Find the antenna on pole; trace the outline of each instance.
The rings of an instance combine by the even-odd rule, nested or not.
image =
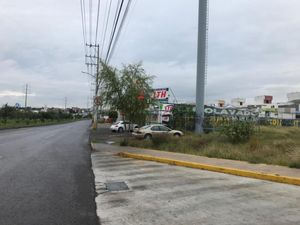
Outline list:
[[[199,0],[198,23],[198,37],[197,60],[197,70],[196,93],[196,113],[195,128],[195,132],[199,134],[204,132],[203,131],[204,108],[205,83],[206,72],[207,44],[207,33],[208,25],[207,27],[208,5],[208,0]]]

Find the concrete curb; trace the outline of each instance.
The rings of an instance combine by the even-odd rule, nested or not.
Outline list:
[[[149,155],[137,154],[130,153],[126,152],[119,152],[121,153],[116,154],[121,157],[138,159],[142,160],[153,161],[173,165],[186,167],[205,170],[222,173],[252,178],[271,181],[281,183],[296,185],[300,186],[300,178],[283,176],[276,174],[269,174],[251,171],[247,170],[243,170],[232,168],[223,167],[211,165],[192,162],[176,160],[167,158],[162,158]]]
[[[92,151],[95,151],[95,147],[93,142],[90,142],[90,144]]]

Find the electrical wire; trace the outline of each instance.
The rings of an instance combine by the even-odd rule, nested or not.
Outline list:
[[[98,0],[98,4],[97,15],[96,30],[95,39],[95,44],[97,44],[97,40],[98,32],[99,19],[100,5],[100,0]]]
[[[101,48],[100,57],[102,58],[103,49],[105,44],[105,40],[108,24],[109,19],[110,15],[110,12],[111,8],[112,0],[110,0],[110,2],[108,12],[109,13],[105,14],[105,18],[107,14],[106,25],[104,22],[103,25],[103,29],[104,27],[105,25],[105,29],[102,30],[104,30],[104,35],[103,35]]]
[[[89,29],[90,37],[90,45],[92,42],[92,0],[89,0],[89,27],[90,31]]]
[[[112,39],[114,27],[115,26],[118,13],[118,12],[120,5],[121,1],[119,0],[118,0],[115,12],[114,17],[112,24],[112,28],[110,33],[110,37],[108,41],[109,44],[111,39]],[[108,52],[108,48],[107,46],[107,50]],[[104,55],[107,55],[107,51],[106,54]]]
[[[124,37],[126,36],[128,28],[129,22],[130,24],[132,14],[133,13],[137,3],[137,0],[135,1],[136,0],[132,0],[130,7],[131,13],[131,14],[128,15],[124,25],[124,28],[121,29],[125,31],[122,33]],[[119,45],[120,47],[120,41],[118,41],[118,43],[116,45],[112,55],[117,51],[118,47]],[[112,57],[111,55],[110,59]]]
[[[125,21],[131,4],[131,0],[128,0],[127,5],[126,7],[122,18],[121,21],[119,28],[117,32],[117,34],[111,49],[111,53],[110,51],[107,61],[108,62],[109,62],[113,54],[118,41],[123,27]]]
[[[108,57],[111,50],[111,48],[114,37],[116,30],[119,20],[123,5],[124,1],[125,0],[122,0],[119,8],[116,20],[114,25],[113,30],[109,44],[106,56],[105,61],[107,64]]]
[[[86,40],[85,27],[84,22],[85,24],[83,13],[83,7],[82,3],[83,5],[83,0],[80,0],[81,15],[82,22],[82,26],[83,38],[84,45],[85,47]]]
[[[85,1],[84,0],[80,0],[81,9],[82,25],[83,33],[84,45],[84,49],[85,55],[87,54],[87,50],[86,46],[87,40],[87,36],[86,21],[85,5]],[[86,63],[86,60],[85,61]]]

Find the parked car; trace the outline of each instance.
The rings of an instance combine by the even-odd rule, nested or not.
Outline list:
[[[180,137],[184,135],[183,132],[182,132],[178,130],[173,130],[168,127],[164,126],[166,125],[157,124],[153,124],[151,125],[147,125],[140,128],[134,131],[132,134],[137,138],[151,139],[153,137],[166,134],[169,135],[171,135],[176,137]]]
[[[138,129],[138,125],[137,124],[133,124],[125,121],[118,121],[111,125],[110,130],[113,132],[119,132],[121,133],[125,131],[131,131],[131,132],[135,130],[133,129]]]

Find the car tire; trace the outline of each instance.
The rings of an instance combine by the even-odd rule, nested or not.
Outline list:
[[[121,133],[125,132],[124,131],[124,130],[121,126],[119,129],[118,127],[118,132]]]
[[[144,137],[145,140],[151,140],[152,139],[152,135],[150,134],[146,134]]]
[[[176,133],[175,132],[174,137],[178,137],[177,138],[182,136],[178,133]]]

